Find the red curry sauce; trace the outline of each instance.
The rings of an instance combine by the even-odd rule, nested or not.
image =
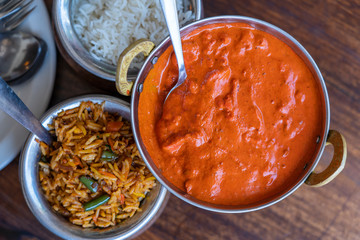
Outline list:
[[[183,49],[188,78],[184,84],[173,92],[163,106],[165,96],[176,82],[178,71],[175,56],[171,47],[164,52],[146,78],[139,105],[139,120],[141,137],[151,157],[166,178],[179,188],[198,199],[217,204],[231,205],[248,204],[265,199],[286,189],[304,173],[304,166],[313,159],[316,149],[316,138],[323,133],[323,109],[319,87],[309,69],[297,54],[283,42],[269,34],[240,23],[214,24],[202,27],[183,37]]]

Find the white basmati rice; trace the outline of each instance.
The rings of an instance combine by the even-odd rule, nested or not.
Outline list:
[[[111,64],[116,65],[121,52],[134,41],[141,38],[149,39],[158,45],[168,34],[168,32],[160,4],[159,0],[77,0],[75,3],[75,11],[73,17],[74,27],[75,31],[85,47],[92,54]],[[190,21],[195,19],[195,15],[191,10],[185,11],[182,0],[177,0],[177,4],[180,26],[182,26]],[[134,67],[140,68],[142,60],[138,58],[135,63]]]

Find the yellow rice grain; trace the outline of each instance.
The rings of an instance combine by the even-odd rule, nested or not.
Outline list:
[[[79,107],[60,112],[49,126],[50,132],[56,135],[57,139],[52,146],[48,146],[44,143],[40,142],[41,153],[49,163],[39,162],[39,179],[46,198],[54,210],[68,218],[70,222],[85,228],[92,227],[107,227],[119,224],[126,219],[131,217],[140,210],[140,202],[155,185],[155,179],[142,161],[133,139],[129,123],[122,120],[122,118],[103,111],[104,103],[100,104],[89,102],[81,102]],[[84,212],[83,204],[104,194],[108,194],[111,198],[108,202],[90,211]],[[93,193],[78,179],[83,175],[93,178],[98,184],[98,191]],[[106,124],[112,121],[124,121],[123,125],[119,132],[106,132]],[[100,160],[101,155],[105,150],[114,152],[119,157],[109,162]],[[108,148],[112,144],[111,149]]]

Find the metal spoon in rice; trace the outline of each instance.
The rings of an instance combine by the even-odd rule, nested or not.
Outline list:
[[[0,109],[2,110],[26,128],[31,132],[35,134],[39,139],[49,145],[50,145],[52,141],[52,137],[49,132],[45,129],[37,118],[33,114],[16,94],[0,76]]]

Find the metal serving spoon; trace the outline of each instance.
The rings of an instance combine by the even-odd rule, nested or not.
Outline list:
[[[16,94],[0,76],[0,110],[2,110],[26,128],[31,132],[35,134],[40,140],[50,145],[52,141],[52,138],[49,132],[45,129],[37,118],[33,114]]]
[[[34,36],[28,33],[20,32],[11,32],[0,34],[0,76],[7,82],[20,82],[24,80],[30,79],[32,75],[36,72],[41,65],[45,57],[47,50],[47,46],[45,42],[41,39]]]
[[[162,9],[170,35],[170,36],[178,64],[179,74],[178,80],[176,84],[169,92],[165,99],[164,104],[171,93],[171,92],[181,85],[185,80],[187,77],[184,61],[182,47],[179,27],[179,23],[177,11],[176,2],[175,0],[160,0],[161,5]]]

